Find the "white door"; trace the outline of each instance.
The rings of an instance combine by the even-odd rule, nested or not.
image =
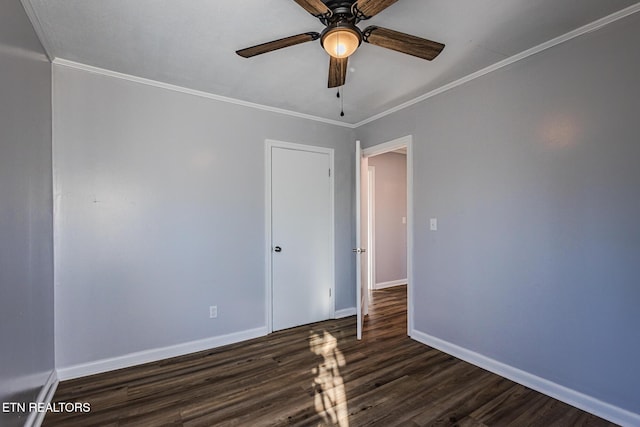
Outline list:
[[[272,303],[272,330],[279,330],[327,319],[332,316],[333,287],[332,250],[332,198],[330,171],[330,155],[326,153],[278,147],[273,146],[271,151],[271,219]]]
[[[367,249],[363,247],[362,218],[363,213],[361,206],[366,206],[366,203],[362,203],[361,197],[367,193],[361,191],[361,186],[363,181],[362,176],[363,169],[366,174],[367,168],[362,168],[363,156],[360,141],[356,141],[355,172],[356,181],[355,185],[356,201],[356,246],[353,250],[356,255],[356,303],[357,325],[357,338],[359,341],[362,337],[364,319],[367,312],[367,292],[364,288],[366,281],[362,279],[366,278],[367,265],[366,263],[367,257],[362,255]]]

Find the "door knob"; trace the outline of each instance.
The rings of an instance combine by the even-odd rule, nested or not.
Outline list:
[[[282,248],[279,246],[275,246],[274,251],[279,253],[280,252],[282,251]]]
[[[353,249],[353,252],[358,253],[365,253],[366,251],[366,249],[360,248],[357,248]]]

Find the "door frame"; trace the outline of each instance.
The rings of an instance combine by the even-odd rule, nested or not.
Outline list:
[[[278,148],[324,154],[329,156],[330,204],[330,216],[329,220],[330,236],[330,255],[331,299],[331,307],[330,318],[335,318],[335,209],[334,186],[335,181],[334,154],[334,149],[281,141],[266,139],[265,144],[265,239],[264,243],[265,257],[265,310],[267,333],[273,333],[273,288],[272,265],[273,256],[272,247],[272,153],[272,148]]]
[[[407,334],[411,337],[414,323],[414,291],[413,282],[414,274],[413,267],[414,261],[413,257],[414,253],[414,201],[413,156],[413,138],[411,134],[403,137],[379,144],[363,149],[362,153],[365,158],[396,150],[400,148],[406,147],[407,175],[407,261]]]
[[[368,262],[368,281],[367,286],[369,294],[373,291],[376,282],[375,261],[375,178],[375,166],[368,166],[368,180],[367,184],[368,196],[367,201],[368,205],[367,210],[367,230],[368,236],[367,240]]]

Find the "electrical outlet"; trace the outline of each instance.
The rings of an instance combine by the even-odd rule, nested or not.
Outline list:
[[[217,306],[214,305],[209,307],[209,317],[212,318],[217,318]]]

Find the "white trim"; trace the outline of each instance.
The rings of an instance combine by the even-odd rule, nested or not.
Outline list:
[[[47,380],[40,390],[35,402],[39,404],[47,405],[51,402],[59,383],[57,373],[54,369],[50,374]],[[39,427],[42,423],[46,414],[45,410],[40,412],[30,412],[25,422],[24,427]]]
[[[31,1],[32,0],[21,0],[24,9],[33,27],[37,37],[38,38],[49,61],[53,61],[55,58],[53,55],[52,50],[44,31],[40,20]]]
[[[407,154],[408,156],[409,145],[412,140],[412,135],[408,135],[383,143],[379,144],[363,149],[363,157],[370,157],[389,152],[396,150],[400,148],[407,147]]]
[[[272,184],[271,180],[272,170],[271,147],[266,140],[265,147],[265,153],[264,157],[265,161],[265,234],[264,246],[265,262],[265,323],[267,326],[267,333],[273,332],[273,326],[272,322],[273,318],[272,309],[272,253],[272,215],[271,202]]]
[[[538,45],[470,74],[403,103],[356,123],[353,127],[357,128],[371,122],[406,108],[485,75],[548,49],[582,35],[596,30],[602,27],[640,11],[640,2],[585,25],[567,33]]]
[[[52,65],[50,70],[51,82],[51,180],[52,202],[52,246],[53,268],[53,315],[54,365],[57,366],[58,330],[57,297],[56,299],[57,290],[60,289],[59,284],[60,256],[62,252],[60,249],[61,244],[60,241],[62,226],[61,212],[62,198],[59,194],[60,186],[57,181],[56,146],[57,148],[56,113],[56,79],[54,75],[55,71]]]
[[[139,77],[71,61],[53,56],[51,49],[46,44],[41,26],[31,4],[31,0],[22,0],[23,5],[48,56],[54,64],[121,79],[211,99],[291,116],[354,129],[401,110],[456,87],[516,62],[582,35],[593,31],[640,11],[640,2],[585,25],[553,39],[545,42],[477,71],[375,115],[353,124],[297,112],[241,100]]]
[[[414,259],[413,255],[414,249],[414,241],[413,237],[414,231],[414,217],[413,213],[414,205],[413,152],[413,139],[412,135],[408,135],[396,139],[367,148],[363,150],[363,156],[368,157],[389,152],[405,147],[407,151],[406,155],[407,175],[407,277],[407,333],[413,330],[414,319],[413,321],[414,313],[413,271]]]
[[[622,426],[640,426],[640,415],[602,401],[590,396],[540,377],[457,345],[417,330],[411,330],[411,338],[417,341],[501,376],[571,405]]]
[[[338,319],[352,316],[356,315],[356,309],[355,307],[351,307],[349,308],[337,310],[335,312],[334,319]]]
[[[407,303],[408,307],[407,326],[407,336],[414,327],[414,235],[414,164],[413,137],[410,135],[404,138],[408,141],[406,143],[407,153],[406,157],[407,177]]]
[[[185,355],[247,340],[267,335],[266,326],[257,328],[233,333],[175,345],[132,353],[112,358],[99,360],[58,369],[58,376],[60,380],[67,380],[129,367],[173,357]]]
[[[52,62],[53,64],[101,75],[124,80],[173,91],[218,101],[224,102],[276,113],[329,124],[354,129],[355,125],[334,120],[265,105],[214,94],[208,92],[197,90],[144,78],[109,70],[75,62],[60,58],[55,58]]]
[[[376,181],[375,166],[368,166],[368,177],[367,188],[368,192],[367,223],[368,241],[367,239],[368,261],[368,292],[375,288],[376,278],[376,255],[376,248],[375,244],[376,240],[375,231],[375,212],[376,202],[375,197]]]
[[[335,287],[335,198],[335,172],[334,149],[309,145],[266,139],[265,142],[265,293],[266,317],[267,333],[273,332],[272,294],[272,231],[271,202],[272,148],[276,147],[294,150],[326,154],[329,156],[330,178],[330,261],[330,275],[333,279],[331,286],[331,312],[328,318],[335,318],[335,296],[336,292]]]
[[[402,279],[384,282],[378,283],[375,284],[374,289],[378,290],[407,284],[408,280],[405,278],[406,279]]]

